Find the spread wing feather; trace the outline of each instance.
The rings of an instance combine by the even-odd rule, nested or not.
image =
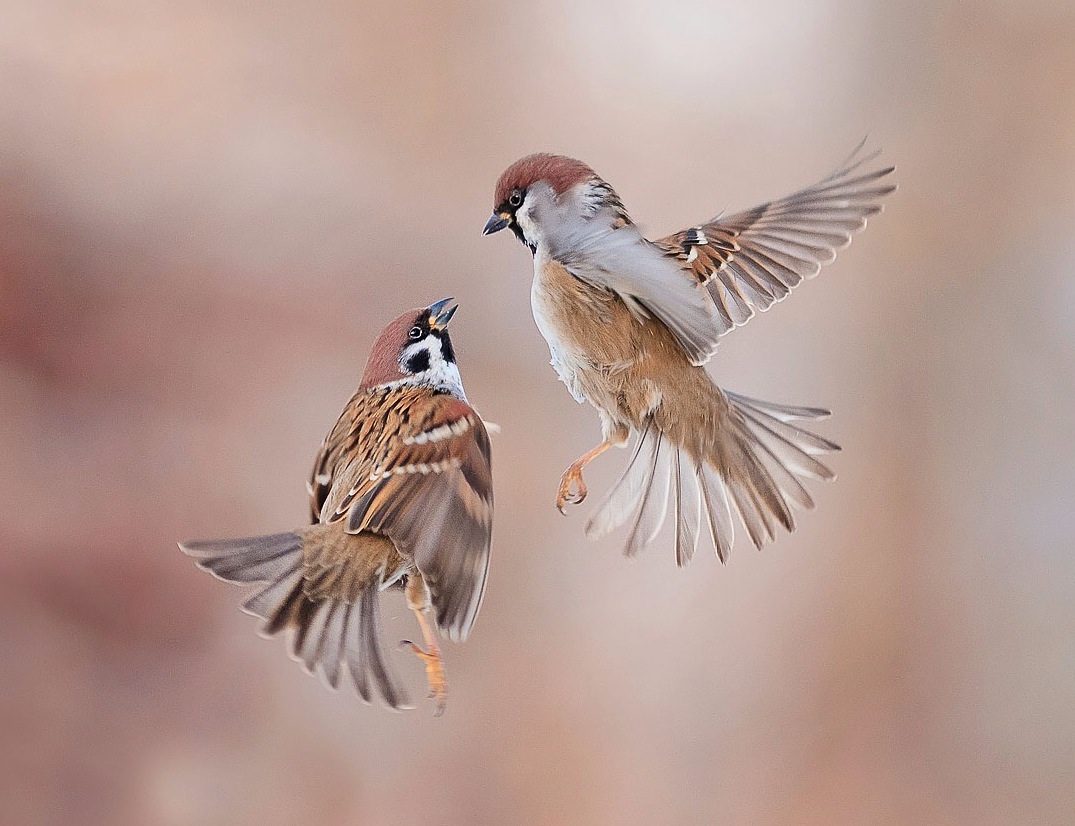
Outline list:
[[[763,311],[787,296],[803,279],[815,276],[823,264],[833,261],[837,250],[849,244],[853,235],[865,227],[868,217],[883,210],[880,201],[897,187],[883,181],[895,168],[890,166],[870,171],[862,171],[880,152],[858,157],[861,146],[836,172],[816,184],[788,196],[732,215],[717,217],[708,222],[653,242],[656,247],[675,260],[707,291],[717,312],[717,336],[746,323],[758,310]]]

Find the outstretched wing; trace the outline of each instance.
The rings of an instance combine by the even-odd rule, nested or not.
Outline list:
[[[376,441],[378,450],[361,455],[345,448],[360,436],[331,433],[325,447],[338,458],[323,463],[334,468],[318,514],[320,521],[346,520],[346,531],[353,533],[368,531],[389,536],[402,555],[413,558],[430,590],[438,625],[454,640],[465,639],[480,607],[487,575],[493,509],[489,437],[479,416],[463,401],[449,395],[434,395],[428,388],[400,387],[388,390],[378,409],[352,418],[357,427],[381,427],[386,437]],[[312,500],[314,508],[320,496],[315,465]]]
[[[720,217],[654,242],[655,246],[674,258],[707,290],[716,308],[719,323],[717,336],[745,323],[759,310],[763,311],[787,296],[798,283],[817,274],[822,265],[835,259],[837,250],[849,244],[853,235],[865,227],[869,216],[882,211],[881,200],[897,187],[882,180],[896,168],[891,166],[863,173],[862,169],[877,158],[879,151],[857,159],[861,145],[843,166],[824,180],[788,196],[736,214]]]

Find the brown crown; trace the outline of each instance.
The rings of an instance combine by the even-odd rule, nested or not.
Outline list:
[[[501,175],[497,182],[495,190],[494,205],[498,206],[506,201],[514,189],[524,190],[534,183],[540,181],[546,181],[553,189],[556,194],[561,194],[582,181],[596,177],[596,173],[586,164],[578,160],[564,156],[545,153],[537,153],[525,157],[513,163]]]
[[[362,378],[360,388],[367,388],[397,380],[403,377],[398,360],[400,354],[408,341],[407,335],[411,327],[428,311],[423,308],[416,308],[400,315],[383,330],[372,345]]]

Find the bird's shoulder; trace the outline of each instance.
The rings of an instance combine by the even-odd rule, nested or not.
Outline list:
[[[480,417],[464,400],[423,385],[398,384],[356,391],[326,438],[315,459],[308,487],[311,509],[311,522],[340,518],[346,502],[355,494],[351,491],[365,479],[410,464],[419,465],[451,460],[451,456],[464,452],[459,437],[478,430],[487,441]]]

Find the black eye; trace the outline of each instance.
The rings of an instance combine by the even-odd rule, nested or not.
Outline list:
[[[408,338],[413,341],[420,340],[423,336],[423,332],[422,328],[416,325],[411,328],[408,333]]]
[[[516,189],[511,192],[508,201],[511,206],[516,208],[522,204],[523,198],[523,193]]]

